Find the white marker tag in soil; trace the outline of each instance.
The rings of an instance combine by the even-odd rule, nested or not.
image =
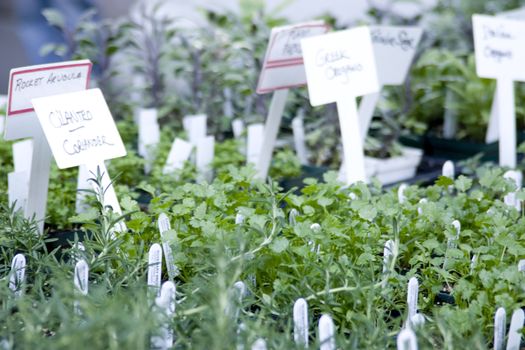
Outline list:
[[[416,313],[413,317],[411,317],[408,323],[409,327],[413,328],[411,329],[416,329],[424,325],[426,321],[424,316],[420,313]]]
[[[408,185],[403,183],[403,184],[400,185],[398,189],[398,201],[401,205],[402,204],[406,201],[405,191],[408,186]]]
[[[5,131],[5,140],[11,140],[34,136],[41,133],[41,129],[31,103],[31,99],[70,92],[81,91],[87,89],[89,83],[92,65],[89,60],[79,60],[18,68],[10,70],[10,77],[8,95],[7,117]]]
[[[200,181],[204,181],[211,182],[213,175],[213,171],[211,166],[214,156],[215,139],[214,136],[209,136],[198,139],[196,145],[196,167],[199,174],[198,179]]]
[[[242,302],[243,298],[248,294],[248,290],[244,282],[240,281],[236,281],[231,290],[229,302],[225,311],[227,315],[229,315],[233,320],[237,320],[242,306]]]
[[[297,210],[294,208],[292,208],[289,213],[289,225],[291,226],[295,226],[296,224],[296,219],[299,214]]]
[[[442,175],[449,178],[454,179],[455,177],[455,169],[454,164],[452,161],[448,160],[443,164],[442,171]]]
[[[156,157],[157,147],[160,141],[160,128],[157,119],[158,112],[156,108],[151,108],[147,109],[140,109],[138,112],[138,154],[145,159],[145,173],[147,174],[151,171],[153,163]]]
[[[294,145],[297,156],[302,165],[308,164],[308,154],[305,141],[304,118],[301,114],[292,120],[292,126],[294,141]]]
[[[160,292],[162,272],[162,249],[159,244],[155,243],[151,247],[149,251],[148,258],[148,269],[147,284],[150,290],[158,296]]]
[[[494,321],[494,350],[504,350],[504,343],[506,331],[506,312],[504,308],[501,307],[496,310]]]
[[[426,198],[422,198],[419,202],[419,205],[417,209],[418,211],[418,215],[422,215],[423,211],[423,207],[427,202],[428,204],[428,200]]]
[[[251,163],[252,164],[256,165],[259,158],[262,146],[264,134],[264,125],[259,123],[257,124],[253,124],[248,126],[247,139],[247,149],[246,153],[247,157],[247,164]]]
[[[45,135],[59,168],[62,169],[90,163],[99,163],[109,159],[125,156],[126,151],[118,131],[102,93],[98,88],[84,91],[33,99],[32,102]]]
[[[521,272],[525,272],[525,259],[521,259],[518,264],[518,271]]]
[[[287,26],[277,27],[272,29],[262,69],[257,88],[257,93],[261,94],[270,92],[280,89],[287,89],[306,84],[306,78],[303,63],[303,57],[300,41],[305,38],[323,34],[328,31],[328,26],[321,21],[310,22]]]
[[[174,171],[179,169],[183,169],[185,162],[189,160],[193,148],[192,144],[183,140],[179,138],[176,138],[173,143],[167,158],[166,163],[163,169],[163,173],[166,174],[172,173]]]
[[[517,199],[516,195],[516,191],[519,190],[521,189],[522,183],[522,173],[519,171],[509,170],[504,174],[504,178],[512,180],[515,184],[516,186],[516,190],[508,193],[504,198],[504,202],[509,206],[515,207],[517,211],[521,211],[521,201]]]
[[[171,281],[167,281],[162,284],[159,297],[154,300],[162,315],[162,324],[159,328],[158,335],[152,337],[151,340],[152,349],[161,349],[163,350],[172,348],[174,340],[174,333],[170,323],[175,313],[176,305],[176,285]]]
[[[373,49],[369,29],[365,27],[360,27],[354,29],[337,32],[304,39],[301,42],[308,85],[310,103],[314,106],[337,102],[337,106],[343,146],[343,163],[345,167],[346,183],[350,184],[366,180],[364,157],[363,142],[355,97],[378,92],[379,88]]]
[[[416,336],[412,329],[408,328],[404,328],[398,335],[397,340],[397,350],[416,350],[418,349]]]
[[[385,273],[389,272],[389,268],[394,254],[395,244],[394,240],[389,240],[385,242],[383,254],[383,273]]]
[[[161,238],[162,244],[166,265],[168,275],[169,279],[173,281],[175,277],[179,274],[179,272],[175,264],[173,255],[167,235],[169,230],[171,232],[171,227],[169,219],[167,215],[163,213],[161,213],[158,218],[158,226]]]
[[[189,140],[193,145],[197,145],[198,140],[206,137],[207,131],[207,116],[203,114],[198,115],[194,115],[183,117],[183,127],[187,134]]]
[[[409,320],[416,315],[417,311],[418,298],[419,286],[417,278],[413,277],[409,279],[408,288],[407,298],[408,316],[408,320]]]
[[[24,254],[18,254],[13,257],[11,264],[11,270],[9,280],[9,286],[10,290],[14,293],[15,297],[17,298],[23,295],[24,291],[25,280],[26,260]]]
[[[245,130],[245,126],[243,121],[240,119],[234,119],[232,122],[232,128],[233,134],[236,139],[240,139],[242,136]]]
[[[519,350],[521,345],[521,330],[524,325],[524,321],[525,317],[522,309],[517,309],[512,313],[511,321],[509,329],[507,345],[506,350]]]
[[[293,309],[294,336],[294,340],[297,345],[301,345],[308,348],[308,306],[306,300],[302,298],[298,298],[294,304]]]
[[[254,342],[254,343],[251,348],[253,350],[265,350],[267,349],[266,342],[264,339],[260,338]]]
[[[236,225],[240,225],[244,223],[245,218],[242,214],[238,213],[236,214],[235,223]]]
[[[335,350],[336,348],[335,333],[335,329],[333,321],[330,316],[325,314],[326,315],[322,315],[319,321],[319,336],[320,350]]]
[[[84,260],[80,260],[75,264],[74,277],[74,284],[78,292],[80,292],[83,296],[88,294],[89,285],[88,281],[89,275],[89,268],[87,262]]]

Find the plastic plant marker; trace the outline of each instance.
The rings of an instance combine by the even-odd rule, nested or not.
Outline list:
[[[458,123],[457,112],[451,108],[447,108],[455,103],[456,98],[451,89],[447,89],[445,100],[445,109],[443,131],[443,137],[447,139],[454,139],[457,133]]]
[[[305,118],[301,115],[295,117],[292,121],[292,129],[293,133],[295,150],[301,164],[305,165],[308,164],[308,154],[306,146],[305,138],[304,119]]]
[[[89,283],[89,266],[85,260],[80,260],[75,264],[74,273],[74,284],[77,292],[84,296],[88,295]],[[80,308],[79,300],[75,300],[73,306],[75,314],[79,316],[82,315]]]
[[[392,259],[394,255],[395,243],[393,240],[389,240],[385,242],[383,253],[383,272],[384,274],[388,272],[389,272]]]
[[[525,317],[522,309],[515,309],[512,315],[509,329],[507,345],[506,350],[519,350],[521,343],[521,330],[524,325],[524,321]]]
[[[408,187],[408,185],[403,183],[403,184],[400,185],[398,189],[398,201],[401,205],[402,204],[406,201],[405,191]]]
[[[407,300],[408,314],[408,320],[409,320],[417,314],[418,294],[419,290],[419,286],[417,278],[413,277],[409,279],[408,286]]]
[[[44,136],[31,102],[33,98],[48,96],[68,92],[85,90],[89,83],[92,65],[88,60],[80,60],[17,68],[10,71],[8,94],[7,115],[5,123],[4,136],[5,140],[14,140],[28,137],[33,138],[34,150],[31,157],[31,168],[29,172],[29,183],[27,193],[27,203],[24,209],[24,217],[29,218],[35,217],[39,233],[43,233],[43,229],[45,216],[49,181],[49,169],[52,159],[52,153]]]
[[[269,42],[258,83],[257,90],[258,94],[273,92],[273,94],[264,129],[264,134],[261,145],[259,156],[254,163],[258,178],[263,179],[267,177],[270,165],[288,94],[290,88],[304,85],[306,81],[300,40],[327,32],[328,28],[322,21],[315,21],[289,26],[277,27],[272,29]]]
[[[473,21],[476,67],[477,75],[482,78],[497,79],[496,99],[499,139],[499,165],[516,168],[516,123],[515,112],[514,81],[525,81],[525,70],[522,63],[525,59],[525,22],[502,18],[478,15],[473,15]]]
[[[504,198],[504,202],[509,206],[514,207],[517,209],[515,210],[521,211],[521,201],[519,201],[516,197],[516,192],[521,189],[522,183],[522,175],[520,171],[510,170],[504,174],[504,178],[509,179],[510,179],[515,183],[516,187],[516,191],[509,192]]]
[[[418,349],[417,340],[416,336],[413,330],[409,328],[405,328],[398,334],[397,341],[397,350],[416,350]]]
[[[24,254],[16,254],[13,258],[11,264],[11,271],[9,279],[9,289],[14,292],[15,298],[18,298],[22,296],[24,292],[25,279],[26,261]]]
[[[420,204],[417,209],[418,213],[418,215],[422,215],[423,211],[423,210],[422,206],[427,203],[428,203],[428,200],[426,198],[422,198],[421,200],[420,198],[419,204]]]
[[[160,140],[160,128],[157,119],[158,111],[154,108],[150,108],[146,109],[140,109],[138,113],[138,154],[145,159],[145,173],[147,174],[151,171],[153,163],[156,157],[156,149]]]
[[[452,223],[452,227],[453,225],[456,231],[456,238],[455,236],[456,241],[459,240],[461,231],[461,224],[458,220],[454,220]]]
[[[343,148],[343,161],[346,177],[346,185],[366,180],[363,146],[360,124],[356,102],[356,97],[378,92],[379,86],[373,49],[371,39],[370,30],[366,27],[356,28],[303,39],[301,43],[308,84],[308,89],[311,106],[316,106],[336,102],[338,111]]]
[[[236,225],[240,225],[244,223],[245,218],[242,214],[238,213],[237,212],[235,219],[235,223]]]
[[[298,298],[294,304],[293,309],[294,336],[294,341],[297,345],[301,345],[307,348],[308,346],[308,305],[306,300],[302,298]]]
[[[162,249],[159,244],[155,243],[151,247],[148,254],[148,269],[147,284],[150,290],[158,296],[160,292],[162,272]]]
[[[211,164],[213,160],[214,156],[215,139],[214,136],[207,136],[197,140],[196,150],[196,167],[199,174],[198,177],[198,181],[205,181],[210,182],[212,179],[212,173]]]
[[[247,133],[247,141],[246,145],[247,147],[246,154],[247,164],[251,164],[256,165],[259,158],[262,147],[264,134],[264,125],[259,123],[248,126]]]
[[[245,127],[244,122],[240,119],[234,119],[232,122],[232,128],[233,134],[236,139],[240,139],[245,131]]]
[[[8,173],[8,202],[10,206],[14,204],[14,212],[21,210],[23,212],[26,207],[28,199],[29,181],[29,176],[30,174],[27,170],[22,172],[12,172]]]
[[[195,115],[187,116],[183,118],[183,126],[188,136],[189,142],[193,144],[193,145],[197,145],[198,141],[206,136],[207,132],[207,116],[203,114],[198,114],[200,115]]]
[[[525,272],[525,259],[521,259],[518,264],[518,271],[521,272]]]
[[[254,342],[254,343],[251,348],[253,350],[265,350],[267,349],[266,342],[264,339],[260,338]]]
[[[317,223],[313,223],[312,225],[311,223],[310,229],[315,232],[317,233],[318,232],[321,230],[321,226]]]
[[[175,277],[179,275],[179,271],[175,264],[172,250],[168,241],[167,232],[171,230],[171,227],[169,219],[167,215],[163,213],[161,213],[158,218],[158,225],[159,231],[161,238],[162,243],[162,247],[165,259],[168,276],[172,282],[175,278]]]
[[[224,102],[223,105],[223,115],[228,118],[231,119],[234,115],[232,99],[232,93],[231,88],[227,87],[223,89]]]
[[[410,318],[408,324],[412,329],[416,329],[424,325],[426,321],[424,316],[420,313],[416,313],[413,317]]]
[[[506,330],[506,312],[504,308],[501,307],[496,310],[494,321],[494,350],[504,350],[504,345]]]
[[[299,214],[297,210],[294,208],[292,208],[289,213],[289,225],[291,226],[295,226],[296,224],[296,219]]]
[[[443,164],[442,171],[442,175],[449,178],[454,179],[455,177],[455,169],[454,164],[452,161],[448,160]]]
[[[155,304],[160,310],[164,319],[162,324],[159,328],[159,334],[151,338],[152,349],[164,350],[172,348],[174,340],[174,333],[170,323],[175,313],[176,305],[176,285],[171,281],[167,281],[162,284],[159,295],[155,300]]]
[[[168,174],[173,172],[184,167],[184,163],[189,160],[194,146],[190,143],[186,141],[179,138],[175,138],[174,142],[173,142],[164,167],[163,170],[163,174]]]
[[[335,333],[335,329],[334,324],[332,319],[329,315],[323,314],[319,321],[319,336],[320,350],[335,350],[336,348]]]
[[[248,290],[244,282],[240,281],[236,281],[231,290],[231,294],[229,303],[226,310],[226,314],[231,316],[234,321],[238,319],[243,298],[248,294]]]

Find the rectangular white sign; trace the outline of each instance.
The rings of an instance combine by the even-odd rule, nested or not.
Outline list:
[[[378,75],[381,85],[401,85],[405,80],[416,51],[423,32],[421,28],[405,26],[372,26],[370,29],[377,67]]]
[[[314,21],[300,24],[273,28],[271,33],[270,38],[257,88],[257,93],[262,94],[282,89],[305,85],[306,81],[301,48],[300,41],[305,38],[326,33],[329,27],[322,21]]]
[[[31,101],[35,98],[53,95],[84,90],[88,88],[92,67],[92,63],[88,60],[63,62],[25,67],[13,69],[10,72],[7,109],[6,113],[7,117],[5,136],[8,140],[33,136],[38,129],[38,124]]]
[[[494,79],[504,78],[516,81],[525,81],[525,23],[520,21],[481,15],[473,15],[474,42],[475,46],[476,68],[478,76],[485,78]]]
[[[38,98],[32,100],[39,121],[59,168],[67,168],[90,163],[99,163],[105,160],[125,156],[126,151],[118,131],[102,93],[98,88],[84,91]]]
[[[358,28],[336,32],[301,40],[311,105],[316,106],[331,103],[379,91],[376,66],[371,39],[370,30],[366,27],[358,27]]]

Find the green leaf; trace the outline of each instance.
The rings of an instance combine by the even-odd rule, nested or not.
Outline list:
[[[436,183],[437,186],[446,187],[454,185],[454,183],[453,179],[450,178],[445,176],[440,176],[436,181],[435,185]]]
[[[456,189],[461,192],[465,192],[469,190],[471,188],[472,184],[472,180],[469,178],[463,175],[461,175],[456,179],[455,184]]]
[[[278,237],[270,244],[270,248],[273,252],[278,253],[280,253],[284,251],[288,248],[289,244],[289,242],[286,238],[282,237]]]

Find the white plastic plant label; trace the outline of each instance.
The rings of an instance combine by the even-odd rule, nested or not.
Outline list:
[[[33,99],[32,102],[45,135],[59,168],[67,168],[90,163],[99,163],[105,160],[125,156],[126,151],[118,131],[102,93],[98,88],[84,91]]]
[[[150,289],[155,291],[154,292],[157,296],[160,292],[162,272],[162,249],[159,244],[155,243],[151,247],[148,254],[148,265],[147,284]]]
[[[406,200],[407,199],[405,193],[405,192],[408,187],[408,185],[404,183],[399,186],[397,194],[398,196],[398,202],[401,204],[403,204]]]
[[[306,144],[306,139],[304,125],[304,119],[302,115],[299,115],[292,120],[292,128],[294,141],[294,145],[297,157],[298,157],[300,162],[304,165],[308,164],[308,154]]]
[[[294,304],[293,309],[294,339],[295,344],[304,346],[306,349],[308,346],[308,305],[305,299],[299,297]]]
[[[300,41],[305,38],[323,34],[328,31],[328,26],[322,20],[292,25],[273,28],[271,34],[256,92],[262,94],[271,92],[280,89],[285,89],[305,85],[306,81],[305,73],[303,63],[303,59]]]
[[[239,119],[234,119],[232,122],[232,131],[235,138],[237,139],[241,138],[241,137],[245,130],[245,126],[243,120]]]
[[[385,273],[389,272],[392,259],[394,255],[395,243],[393,240],[387,240],[385,243],[383,253],[383,273]]]
[[[412,62],[417,50],[418,45],[423,33],[422,29],[417,27],[403,26],[371,26],[370,31],[377,67],[378,78],[381,85],[401,85],[405,80]]]
[[[335,333],[335,329],[334,324],[332,319],[329,315],[323,314],[319,321],[319,336],[320,350],[335,350],[336,348]]]
[[[16,172],[25,171],[30,171],[31,167],[32,158],[33,150],[33,140],[29,139],[24,140],[16,142],[12,144],[14,169]]]
[[[26,208],[28,200],[29,184],[29,175],[30,175],[28,171],[22,171],[18,172],[12,172],[8,173],[8,202],[10,206],[14,206],[14,211],[24,210]]]
[[[506,331],[506,312],[504,308],[501,307],[496,310],[494,321],[494,350],[504,350],[504,343]]]
[[[166,265],[168,275],[169,279],[173,281],[175,277],[179,274],[179,272],[174,262],[173,252],[172,251],[169,240],[167,236],[169,231],[171,231],[171,227],[169,219],[167,215],[163,213],[161,213],[158,218],[158,226],[162,242],[162,246],[164,254]]]
[[[84,296],[88,295],[89,283],[89,267],[86,261],[82,259],[78,261],[75,265],[74,272],[74,285],[77,292]],[[73,306],[75,315],[81,316],[82,312],[80,306],[79,300],[74,300]]]
[[[417,311],[418,296],[419,286],[417,278],[413,277],[409,279],[408,287],[407,300],[408,314],[408,318],[409,320],[416,315]]]
[[[196,145],[199,139],[206,137],[207,131],[207,116],[203,114],[198,114],[200,115],[195,115],[187,116],[183,118],[183,127],[187,134],[189,140],[192,144]]]
[[[163,171],[164,174],[168,174],[173,172],[184,167],[184,163],[190,158],[191,153],[193,149],[193,145],[186,141],[176,137],[172,145],[165,164]]]
[[[24,254],[16,254],[13,258],[11,264],[11,273],[9,279],[9,288],[14,294],[16,298],[23,296],[24,290],[25,279],[26,261]]]
[[[267,348],[266,342],[264,339],[260,338],[253,343],[251,349],[254,350],[266,350]]]
[[[171,322],[170,321],[175,313],[176,305],[176,287],[174,283],[169,281],[163,283],[160,291],[160,295],[155,299],[155,303],[160,310],[164,319],[162,324],[159,328],[158,335],[152,337],[151,340],[152,349],[168,349],[172,348],[174,340],[174,332],[171,326]]]
[[[35,114],[31,100],[36,98],[84,90],[88,88],[91,73],[92,65],[89,60],[80,60],[17,68],[10,71],[5,138],[11,140],[28,137],[33,137],[40,132],[40,127]]]
[[[397,341],[397,350],[416,350],[418,349],[416,336],[413,330],[409,328],[405,328],[398,334]]]
[[[515,81],[525,81],[525,67],[522,62],[525,62],[525,23],[520,21],[481,15],[473,15],[474,42],[475,46],[476,68],[478,76],[493,79],[506,78]]]
[[[212,164],[214,156],[215,140],[215,136],[209,136],[198,139],[196,145],[196,167],[199,174],[198,180],[202,181],[204,180],[210,182],[212,179]]]
[[[261,151],[263,141],[264,129],[264,125],[259,123],[248,126],[247,139],[247,149],[246,153],[247,157],[247,164],[256,164],[259,158]]]
[[[301,41],[308,85],[310,101],[313,106],[317,106],[334,102],[339,102],[347,100],[353,97],[361,96],[379,91],[379,87],[376,66],[369,28],[365,27],[359,27],[354,29],[346,30],[308,38]]]
[[[137,116],[138,126],[138,154],[145,159],[145,173],[149,173],[152,169],[152,166],[156,156],[156,150],[157,146],[160,141],[160,128],[157,119],[158,111],[154,108],[150,108],[146,109],[140,109]]]
[[[442,171],[442,176],[444,176],[453,179],[455,178],[455,169],[454,164],[452,161],[448,160],[443,164]]]
[[[511,318],[511,322],[509,328],[508,338],[506,350],[519,350],[521,346],[521,337],[522,333],[521,331],[524,325],[525,316],[522,309],[516,309],[513,313]]]

